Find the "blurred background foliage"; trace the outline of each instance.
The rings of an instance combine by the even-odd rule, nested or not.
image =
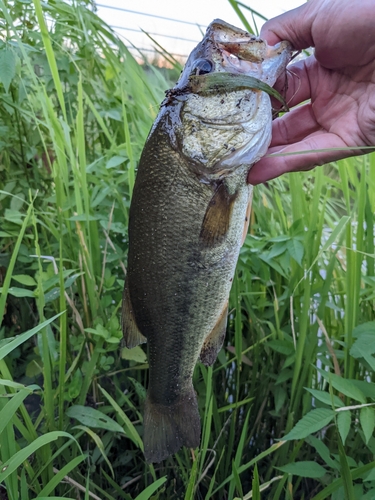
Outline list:
[[[91,2],[0,0],[0,221],[0,318],[0,498],[6,500],[43,498],[122,499],[174,498],[371,499],[375,496],[374,454],[375,398],[374,243],[375,155],[349,159],[305,173],[291,174],[255,188],[250,232],[242,249],[230,298],[230,315],[225,343],[213,368],[197,365],[194,381],[202,417],[202,445],[198,451],[184,449],[161,464],[145,465],[142,450],[142,414],[147,384],[147,348],[122,349],[119,315],[126,266],[128,213],[139,155],[165,92],[177,79],[182,66],[166,54],[170,68],[158,68],[145,59],[137,63],[120,39],[97,16]],[[230,1],[238,10],[242,3]]]

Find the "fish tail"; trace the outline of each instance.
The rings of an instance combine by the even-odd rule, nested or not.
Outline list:
[[[144,452],[147,463],[160,462],[172,454],[176,453],[183,445],[192,448],[198,447],[200,442],[200,420],[196,396],[192,386],[191,390],[177,401],[171,405],[164,405],[152,402],[148,394],[145,402],[144,423]]]

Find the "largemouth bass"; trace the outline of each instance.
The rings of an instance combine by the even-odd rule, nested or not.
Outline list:
[[[147,340],[149,357],[149,382],[144,415],[144,451],[147,462],[160,462],[182,446],[197,447],[200,441],[200,419],[191,377],[198,359],[206,365],[212,365],[223,343],[226,329],[229,294],[241,245],[247,233],[252,189],[245,181],[249,168],[266,153],[271,137],[272,109],[269,95],[258,87],[248,88],[237,79],[244,76],[256,78],[258,82],[272,86],[285,69],[291,57],[291,48],[287,41],[270,48],[263,40],[220,20],[213,20],[200,44],[193,50],[175,87],[169,91],[147,139],[140,161],[130,209],[128,266],[123,301],[123,328],[125,343],[129,349]],[[214,75],[227,85],[219,85],[215,79],[201,86],[199,78]]]

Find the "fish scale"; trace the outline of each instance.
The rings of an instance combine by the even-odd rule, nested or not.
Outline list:
[[[144,417],[144,449],[147,462],[160,462],[183,446],[198,447],[200,439],[200,421],[196,396],[192,383],[193,370],[199,359],[208,366],[214,362],[223,342],[226,328],[228,298],[242,241],[247,228],[250,198],[252,187],[246,184],[247,173],[250,166],[266,152],[269,143],[272,116],[269,96],[262,91],[245,89],[228,89],[223,96],[185,91],[194,68],[194,62],[204,57],[211,63],[205,66],[216,72],[233,63],[233,57],[227,59],[228,43],[223,53],[218,40],[226,30],[228,39],[241,35],[241,54],[251,53],[250,66],[237,61],[234,67],[224,70],[238,73],[239,67],[254,73],[254,62],[260,53],[260,70],[268,48],[265,43],[217,19],[209,26],[205,38],[192,53],[174,90],[170,91],[149,134],[139,164],[129,216],[129,244],[128,265],[123,304],[123,327],[125,343],[130,348],[147,340],[150,372]],[[281,52],[269,52],[280,72],[285,69],[290,53],[290,46],[285,43]],[[250,51],[255,42],[255,53]]]

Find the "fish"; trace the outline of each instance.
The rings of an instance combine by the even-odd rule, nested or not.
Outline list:
[[[145,404],[143,438],[145,459],[149,463],[160,462],[178,451],[183,446],[196,449],[200,443],[201,426],[196,394],[192,382],[193,372],[198,360],[208,366],[213,364],[223,344],[226,331],[229,295],[241,246],[247,234],[251,207],[252,188],[246,181],[249,168],[266,153],[271,139],[272,111],[270,95],[260,88],[271,89],[278,77],[285,73],[293,49],[286,40],[272,47],[256,36],[216,18],[208,27],[205,36],[191,53],[175,87],[168,91],[146,141],[139,163],[130,207],[128,232],[129,238],[128,260],[122,305],[122,328],[126,347],[131,348],[148,341],[149,381]]]

